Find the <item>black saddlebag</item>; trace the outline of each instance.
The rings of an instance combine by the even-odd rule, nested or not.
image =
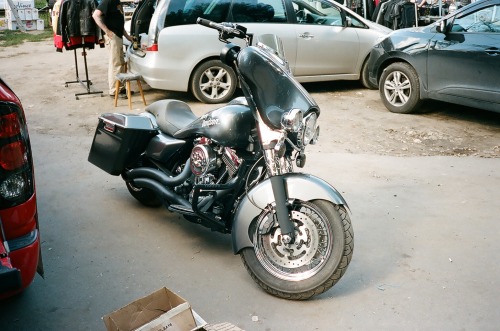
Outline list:
[[[134,164],[145,150],[150,139],[158,133],[157,129],[148,117],[132,114],[107,113],[100,116],[89,155],[88,161],[112,175],[120,175],[125,168]]]

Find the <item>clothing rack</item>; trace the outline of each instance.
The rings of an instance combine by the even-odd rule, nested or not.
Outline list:
[[[83,47],[82,55],[84,59],[85,73],[85,80],[81,80],[79,76],[78,63],[77,58],[76,47],[74,50],[74,55],[76,75],[76,80],[72,81],[69,81],[65,82],[65,87],[68,87],[69,84],[75,83],[79,83],[88,91],[81,93],[77,93],[75,94],[76,100],[79,100],[79,96],[83,95],[96,94],[101,94],[101,97],[103,97],[103,91],[95,91],[91,90],[90,85],[92,85],[92,83],[88,76],[88,69],[86,56],[87,54],[86,49],[87,48]],[[85,43],[82,37],[82,41],[84,45]]]

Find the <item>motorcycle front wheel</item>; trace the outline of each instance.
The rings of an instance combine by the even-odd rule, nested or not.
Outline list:
[[[297,201],[293,204],[290,214],[295,227],[295,241],[291,244],[283,244],[281,232],[273,213],[268,210],[263,211],[252,226],[254,247],[242,250],[241,257],[246,268],[256,283],[267,292],[277,297],[294,300],[305,300],[326,291],[336,284],[344,274],[352,258],[354,242],[351,221],[344,206],[336,205],[324,200],[316,200],[311,202]]]

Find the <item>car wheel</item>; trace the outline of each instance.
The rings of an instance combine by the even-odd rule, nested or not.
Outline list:
[[[420,88],[418,75],[414,69],[407,63],[398,62],[390,65],[383,71],[380,81],[379,86],[380,95],[383,102],[387,109],[395,113],[412,113],[416,111],[421,102],[420,97]]]
[[[377,86],[371,83],[370,84],[369,75],[368,63],[369,61],[369,56],[368,56],[363,64],[360,75],[360,80],[363,86],[368,89],[375,89],[378,87]]]
[[[219,103],[225,103],[231,99],[237,87],[237,80],[236,75],[233,69],[218,60],[210,60],[201,64],[194,70],[191,81],[191,90],[194,96],[201,102],[210,104]]]

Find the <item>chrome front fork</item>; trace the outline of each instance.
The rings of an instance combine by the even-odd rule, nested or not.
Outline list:
[[[288,205],[288,199],[285,181],[283,175],[293,171],[292,163],[284,156],[285,146],[286,131],[278,130],[272,130],[265,125],[258,114],[258,122],[259,134],[264,150],[264,157],[269,175],[275,201],[273,208],[281,230],[282,240],[285,244],[290,244],[294,242],[295,234],[294,224],[291,220]]]

